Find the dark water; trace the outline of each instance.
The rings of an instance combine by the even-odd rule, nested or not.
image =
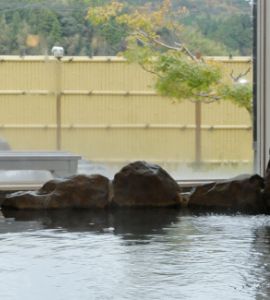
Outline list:
[[[173,210],[145,210],[105,212],[57,212],[40,214],[5,211],[0,219],[0,300],[44,300],[133,299],[208,299],[233,299],[238,300],[259,299],[270,299],[270,217],[262,215],[258,216],[207,214],[194,215]]]

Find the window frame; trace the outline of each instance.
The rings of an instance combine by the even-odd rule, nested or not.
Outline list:
[[[266,84],[270,81],[270,4],[269,0],[258,0],[253,2],[254,8],[254,82],[254,151],[255,155],[254,160],[256,172],[263,176],[269,159],[270,139],[270,84]]]

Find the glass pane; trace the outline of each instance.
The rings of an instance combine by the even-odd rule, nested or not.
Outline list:
[[[158,1],[54,1],[13,1],[0,1],[0,74],[1,78],[0,89],[0,137],[8,142],[12,150],[65,150],[82,156],[84,160],[79,163],[79,172],[89,173],[96,172],[112,177],[119,168],[131,161],[144,160],[162,165],[177,179],[196,179],[228,177],[241,173],[252,172],[253,165],[251,92],[248,87],[252,85],[252,9],[250,1],[241,0],[229,1],[198,0]],[[170,46],[170,53],[181,52],[188,59],[185,67],[190,66],[180,77],[174,77],[164,85],[157,78],[162,73],[162,59],[158,65],[149,63],[150,53],[155,61],[161,58],[167,63],[175,54],[166,55]],[[218,93],[215,87],[208,88],[208,79],[216,75],[192,68],[190,60],[195,60],[197,64],[210,65],[221,72],[221,82],[235,88],[229,96]],[[139,57],[134,57],[134,51],[126,53],[130,46],[137,47]],[[190,88],[179,89],[182,79]],[[123,55],[134,63],[128,63]]]

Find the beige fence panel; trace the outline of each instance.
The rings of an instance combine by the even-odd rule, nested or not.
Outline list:
[[[176,104],[170,99],[155,95],[152,75],[142,70],[138,65],[130,64],[120,58],[102,58],[66,57],[60,62],[51,57],[27,57],[23,58],[2,56],[0,60],[0,137],[7,139],[13,149],[44,150],[52,150],[58,148],[77,153],[92,161],[105,162],[124,162],[139,159],[168,163],[193,163],[196,157],[195,144],[195,105],[187,100]],[[202,104],[201,111],[202,124],[200,158],[204,162],[213,164],[240,163],[252,165],[252,139],[251,118],[246,111],[227,101],[221,101],[214,104]],[[250,58],[227,59],[223,58],[208,58],[215,63],[222,63],[226,79],[245,72],[251,67]],[[245,77],[252,81],[252,70]],[[57,124],[62,126],[57,135]]]

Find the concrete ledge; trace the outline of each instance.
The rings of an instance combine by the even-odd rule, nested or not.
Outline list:
[[[49,171],[56,177],[60,177],[71,176],[77,173],[78,160],[82,157],[66,152],[59,151],[55,152],[41,152],[33,151],[29,152],[19,151],[0,151],[0,170],[8,170],[6,171],[15,170],[45,170]]]

